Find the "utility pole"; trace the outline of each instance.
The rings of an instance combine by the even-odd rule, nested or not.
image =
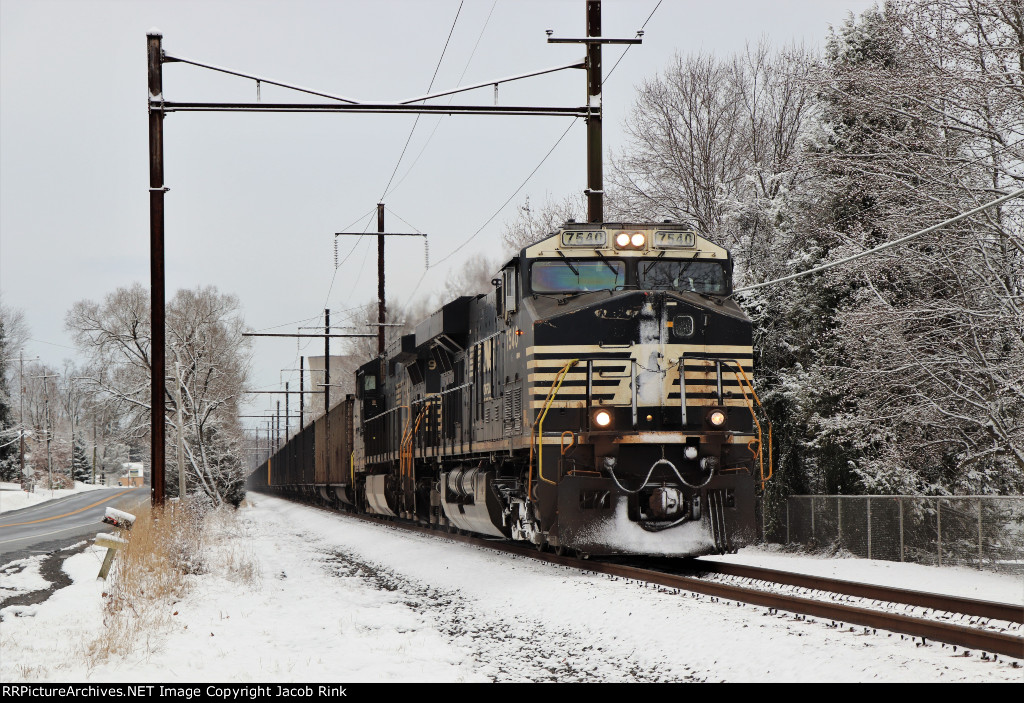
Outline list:
[[[330,310],[325,308],[324,315],[325,320],[324,335],[324,340],[325,350],[324,354],[325,360],[325,378],[324,401],[324,414],[326,415],[330,409],[329,400],[330,368]]]
[[[385,279],[384,254],[384,203],[378,203],[377,210],[378,233],[377,238],[378,262],[378,355],[383,357],[385,346],[385,329],[384,325],[386,320]]]
[[[166,391],[165,372],[165,282],[164,259],[164,195],[167,189],[164,184],[163,135],[164,106],[162,88],[162,65],[165,59],[162,48],[162,34],[152,30],[147,36],[149,110],[149,167],[151,283],[151,471],[151,501],[153,506],[164,506],[165,428],[164,400]]]
[[[285,443],[287,444],[289,437],[290,414],[289,411],[289,384],[287,381],[285,384]]]
[[[23,351],[19,351],[19,381],[20,391],[19,395],[20,411],[20,426],[19,430],[21,483],[23,490],[34,489],[34,482],[27,480],[25,469],[25,434],[24,411],[24,396],[26,390],[24,384],[24,360]],[[27,482],[28,488],[25,487]]]
[[[97,428],[95,419],[95,415],[93,416],[94,434],[94,446],[93,450],[92,473],[92,485],[96,485],[96,476],[97,454]]]
[[[602,44],[642,44],[642,31],[637,31],[637,37],[632,39],[614,39],[601,37],[601,0],[586,0],[586,38],[554,38],[548,29],[548,43],[584,43],[587,48],[585,66],[587,74],[587,102],[585,118],[587,125],[587,188],[585,192],[588,204],[588,223],[603,223],[603,190],[602,95],[603,72],[602,67]]]
[[[331,447],[331,429],[329,412],[330,408],[329,401],[330,368],[330,355],[329,351],[330,329],[330,313],[329,309],[325,309],[324,331],[325,351],[325,357],[324,361],[325,369],[324,410],[323,418],[325,431],[326,447]],[[330,458],[330,453],[329,450],[324,453],[329,466]],[[330,470],[328,466],[328,475],[330,475]]]
[[[378,227],[377,238],[378,260],[377,264],[378,286],[378,329],[377,333],[378,343],[378,355],[383,356],[385,347],[386,313],[385,280],[385,265],[384,238],[388,236],[404,236],[427,237],[426,233],[385,232],[384,221],[384,210],[386,206],[382,203],[377,203],[377,221]],[[364,232],[336,232],[334,237],[343,236],[364,236]],[[329,384],[329,378],[325,382]]]
[[[50,415],[48,401],[48,394],[44,375],[44,414],[46,426],[46,440],[47,462],[49,486],[52,494],[53,489],[52,470],[51,444],[50,421]]]
[[[51,445],[50,416],[48,397],[47,379],[54,378],[60,378],[59,374],[47,375],[45,374],[31,377],[43,380],[44,403],[44,416],[46,440],[47,464],[49,486],[52,494],[53,487]]]
[[[75,387],[74,382],[78,377],[72,377],[69,379],[65,373],[64,381],[66,386],[67,398],[66,408],[68,415],[71,428],[71,460],[68,469],[72,489],[74,486],[74,468],[76,444],[75,419]]]
[[[587,181],[588,221],[592,223],[603,223],[603,145],[602,115],[600,109],[590,113],[586,119],[587,127]],[[603,78],[602,63],[602,48],[600,43],[587,43],[587,62],[588,106],[590,110],[601,107],[601,94]],[[601,37],[601,0],[588,0],[586,4],[586,27],[587,37]]]

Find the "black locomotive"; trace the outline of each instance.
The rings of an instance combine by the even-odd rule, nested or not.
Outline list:
[[[732,550],[755,535],[755,489],[769,478],[752,381],[751,322],[731,298],[732,261],[728,252],[680,224],[566,224],[560,231],[529,246],[502,267],[489,293],[452,300],[356,372],[356,392],[300,433],[251,475],[250,488],[310,494],[366,512],[586,554],[694,555]]]

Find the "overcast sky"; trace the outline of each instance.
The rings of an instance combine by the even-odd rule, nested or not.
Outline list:
[[[99,299],[118,286],[149,282],[146,31],[160,28],[166,53],[362,100],[399,100],[425,93],[458,11],[458,18],[434,84],[434,91],[568,63],[585,53],[580,45],[548,45],[544,30],[553,29],[556,37],[584,35],[584,0],[276,1],[0,0],[0,287],[5,303],[24,311],[33,336],[26,353],[53,364],[77,356],[62,325],[67,310],[77,299]],[[345,311],[376,298],[376,237],[346,238],[338,243],[343,264],[335,271],[333,233],[343,229],[376,231],[375,209],[392,175],[416,117],[408,115],[173,113],[165,121],[167,297],[180,288],[211,284],[240,297],[248,324],[258,330],[290,332],[318,320],[327,306],[336,325],[345,321]],[[428,116],[421,118],[387,196],[387,230],[428,232],[432,266],[467,241],[519,187],[568,128],[571,117]],[[820,49],[831,26],[873,4],[860,0],[664,0],[646,27],[643,45],[632,48],[605,85],[605,153],[621,148],[622,125],[637,85],[664,69],[676,52],[731,54],[764,37],[777,46],[798,40]],[[535,204],[585,188],[585,126],[580,120],[512,202],[457,253],[424,273],[424,250],[419,238],[392,238],[387,245],[387,297],[405,300],[434,290],[467,258],[482,251],[497,256],[502,229],[528,194]],[[164,95],[168,100],[255,101],[255,83],[179,63],[164,66]],[[584,72],[565,71],[501,86],[501,104],[583,105]],[[274,389],[285,379],[297,385],[298,356],[323,354],[317,341],[256,340],[253,386]],[[604,0],[603,35],[631,38],[658,4],[656,0]],[[455,97],[455,104],[491,104],[495,98],[490,87]],[[263,101],[320,101],[263,85]],[[622,52],[621,46],[604,49],[606,73]],[[270,396],[260,396],[250,410],[270,408]]]

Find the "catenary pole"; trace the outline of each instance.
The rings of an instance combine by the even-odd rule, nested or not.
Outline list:
[[[587,183],[588,221],[592,223],[603,223],[603,193],[602,128],[601,106],[602,76],[602,47],[600,43],[593,42],[587,44],[588,115],[586,119],[587,129]],[[601,37],[601,0],[586,0],[586,27],[587,37]]]
[[[377,203],[377,221],[378,227],[377,244],[378,260],[377,264],[378,274],[378,355],[383,355],[385,346],[385,330],[386,312],[385,289],[384,244],[385,239],[384,216],[384,203]]]
[[[162,506],[164,502],[165,436],[164,406],[165,386],[165,286],[164,257],[164,196],[165,192],[163,155],[162,34],[152,29],[147,35],[149,109],[149,158],[151,313],[151,500],[152,506]]]

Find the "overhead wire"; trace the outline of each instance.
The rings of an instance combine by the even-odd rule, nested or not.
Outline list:
[[[483,224],[453,250],[433,264],[428,264],[409,295],[411,299],[418,290],[428,272],[459,252],[479,235],[508,205],[522,190],[543,165],[568,134],[579,119],[575,117],[568,127],[559,137],[534,168],[511,194],[487,219]],[[441,120],[437,124],[411,165],[393,189],[391,187],[420,119],[418,114],[415,120],[380,200],[382,200],[402,183],[415,166],[436,132]],[[462,9],[464,2],[460,2],[445,43],[433,73],[427,92],[431,90],[448,47]],[[494,0],[469,57],[459,78],[460,83],[466,73],[496,6],[498,0]],[[628,45],[602,80],[602,87],[616,69],[632,46]],[[358,245],[359,240],[335,269],[327,296],[328,300],[335,282],[338,268],[351,257]],[[641,26],[641,31],[645,28],[664,0],[659,0]],[[419,232],[419,230],[392,211],[395,216]],[[364,231],[370,226],[368,221]],[[360,275],[364,267],[360,266]]]
[[[1024,196],[1024,187],[989,202],[924,229],[851,256],[822,265],[805,271],[737,289],[732,294],[750,291],[772,285],[789,281],[816,273],[875,254],[881,251],[900,245],[918,237],[962,220],[1007,201]]]
[[[383,200],[400,186],[408,177],[420,159],[433,138],[444,119],[444,116],[439,116],[436,121],[433,129],[410,166],[399,180],[391,189],[387,191],[381,200]],[[494,1],[482,27],[468,59],[459,78],[456,82],[456,85],[461,85],[462,81],[466,74],[490,20],[498,0]],[[454,94],[448,97],[448,104],[450,105],[454,99]]]
[[[538,164],[509,197],[503,203],[476,231],[449,253],[430,266],[431,269],[444,262],[471,242],[492,221],[496,218],[519,192],[524,188],[527,183],[546,161],[557,147],[561,143],[580,117],[575,117],[572,122]],[[622,60],[632,45],[628,45],[608,73],[602,80],[602,87]],[[664,0],[659,0],[641,26],[640,31],[645,28]],[[410,296],[414,295],[427,272],[424,272]]]
[[[408,136],[389,180],[378,202],[383,202],[385,196],[388,192],[397,172],[421,117],[421,114],[417,114],[412,127]],[[460,3],[444,46],[427,89],[427,94],[431,91],[441,64],[445,55],[464,3],[464,0]]]

